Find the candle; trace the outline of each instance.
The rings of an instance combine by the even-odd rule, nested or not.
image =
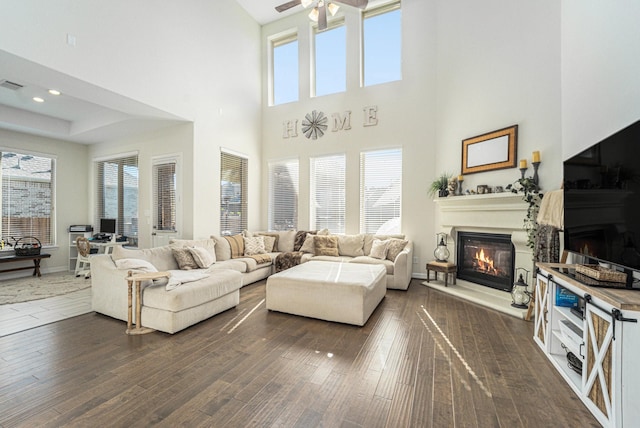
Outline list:
[[[519,165],[520,169],[527,169],[527,162],[524,158],[523,160],[520,160],[520,164]]]
[[[464,178],[463,175],[459,175],[458,177],[458,181],[463,181]]]
[[[535,164],[536,163],[540,162],[540,152],[538,151],[534,151],[532,155],[532,160]]]

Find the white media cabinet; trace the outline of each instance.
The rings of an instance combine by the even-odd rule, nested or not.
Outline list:
[[[537,275],[534,306],[535,310],[534,339],[569,385],[601,424],[606,427],[640,427],[640,291],[588,286],[574,277],[571,265],[561,264],[537,263],[539,270]],[[569,307],[561,306],[562,295],[556,300],[558,290],[571,297],[576,296],[583,307],[583,316],[572,311]],[[582,373],[573,370],[568,363],[566,354],[570,351],[582,361]]]

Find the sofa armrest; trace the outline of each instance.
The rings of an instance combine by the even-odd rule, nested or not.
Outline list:
[[[408,289],[412,274],[412,263],[413,245],[412,241],[409,241],[405,247],[398,255],[394,261],[394,274],[393,285],[387,288],[399,289],[404,290]]]
[[[117,268],[111,256],[112,255],[99,255],[91,256],[90,261],[92,287],[92,310],[96,312],[126,321],[128,316],[128,287],[126,279],[129,270]],[[135,306],[135,294],[134,296],[134,308]]]

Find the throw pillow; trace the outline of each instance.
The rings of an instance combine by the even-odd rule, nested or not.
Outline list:
[[[370,254],[370,257],[383,260],[386,258],[390,241],[388,240],[384,240],[374,239],[373,242]]]
[[[364,235],[360,234],[356,235],[338,235],[338,246],[340,255],[345,256],[355,257],[364,255],[363,249],[364,241]]]
[[[264,243],[265,251],[268,253],[272,252],[277,251],[277,236],[267,235],[261,235],[264,239]]]
[[[317,256],[339,256],[338,245],[338,240],[336,236],[320,235],[316,235],[313,240],[314,244],[314,254]]]
[[[175,259],[180,269],[183,270],[197,269],[198,265],[189,251],[185,246],[184,248],[172,248],[172,252]]]
[[[387,251],[387,259],[394,262],[396,258],[400,252],[404,249],[408,242],[409,241],[395,238],[391,238],[389,244]]]
[[[314,240],[316,236],[315,234],[308,233],[303,244],[299,250],[300,251],[304,253],[314,253]]]
[[[204,248],[200,247],[188,247],[188,250],[199,268],[207,268],[213,264],[216,260],[215,257],[215,253],[213,254],[208,250]]]
[[[295,235],[294,242],[293,251],[300,251],[301,248],[304,243],[305,240],[308,233],[307,231],[297,231]]]
[[[248,256],[251,255],[262,254],[266,253],[265,249],[264,240],[264,236],[256,236],[252,237],[244,237],[244,255]]]
[[[225,239],[229,244],[231,252],[231,258],[239,258],[244,256],[244,237],[240,234],[236,235],[230,236],[224,236]]]
[[[132,258],[125,258],[123,259],[115,260],[115,264],[118,269],[137,270],[143,272],[158,272],[158,270],[149,262],[145,260]]]

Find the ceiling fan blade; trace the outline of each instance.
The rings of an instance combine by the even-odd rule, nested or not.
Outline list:
[[[292,0],[288,2],[287,2],[275,7],[276,12],[282,12],[301,4],[301,0]]]
[[[318,19],[318,29],[321,31],[326,29],[327,27],[327,12],[325,3],[323,3],[322,6],[319,6],[318,9],[319,14]]]
[[[336,0],[337,3],[340,3],[354,7],[361,8],[359,9],[364,9],[366,8],[368,4],[368,0]]]

